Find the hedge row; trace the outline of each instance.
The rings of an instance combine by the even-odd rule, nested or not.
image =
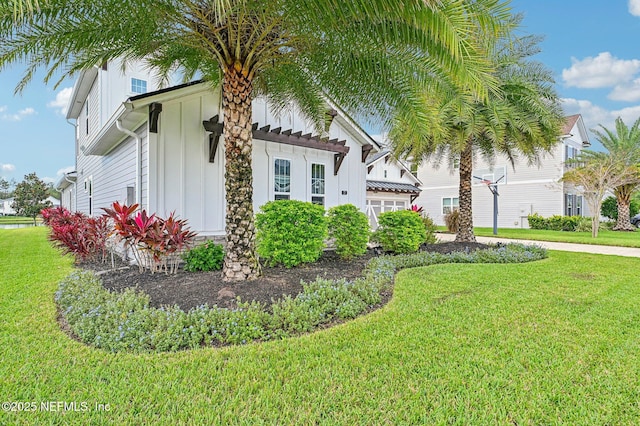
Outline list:
[[[391,286],[396,270],[442,263],[517,263],[538,260],[546,257],[546,251],[540,247],[510,244],[470,253],[453,253],[447,255],[427,252],[405,255],[377,257],[371,260],[364,272],[364,276],[353,281],[320,279],[304,285],[304,291],[295,297],[286,297],[274,303],[269,309],[258,303],[239,302],[236,309],[202,306],[185,312],[176,306],[159,308],[150,307],[148,295],[129,290],[119,293],[106,290],[92,272],[77,272],[69,276],[60,284],[55,296],[59,309],[75,335],[87,344],[113,352],[124,351],[137,352],[172,351],[216,344],[241,344],[256,340],[279,339],[309,331],[335,320],[353,318],[381,302],[381,290]]]
[[[527,216],[530,229],[565,231],[577,231],[583,220],[583,218],[579,216],[570,216],[554,215],[546,218],[536,213]]]

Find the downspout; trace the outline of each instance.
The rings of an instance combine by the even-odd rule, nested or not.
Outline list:
[[[77,119],[75,123],[71,123],[70,119],[66,119],[67,124],[71,125],[74,129],[74,135],[73,135],[75,143],[75,160],[74,158],[75,165],[75,169],[77,172],[78,160],[78,149],[79,145],[77,125]],[[65,180],[71,184],[73,193],[74,205],[77,206],[77,188],[74,182],[67,177],[67,173],[63,174]],[[75,206],[70,205],[68,210],[70,210]],[[62,194],[61,196],[61,206],[62,204]]]
[[[136,143],[136,176],[135,185],[136,203],[141,207],[141,192],[140,188],[141,182],[141,137],[136,133],[130,130],[123,127],[120,118],[116,122],[116,126],[118,130],[131,137],[135,139]]]

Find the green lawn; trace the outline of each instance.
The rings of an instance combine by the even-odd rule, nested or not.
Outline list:
[[[31,224],[33,223],[33,219],[29,217],[13,216],[0,216],[0,224]],[[39,218],[38,221],[40,222]]]
[[[593,244],[614,246],[635,247],[640,247],[640,232],[617,232],[600,229],[598,237],[594,239],[591,235],[591,232],[575,232],[521,229],[503,229],[499,228],[497,236],[503,238],[524,239],[542,241],[563,242],[585,244]],[[474,228],[475,235],[493,237],[493,228]]]
[[[637,283],[640,259],[558,252],[551,252],[548,260],[525,264],[499,265],[441,265],[403,271],[397,276],[394,298],[385,308],[351,322],[300,338],[235,347],[146,355],[112,354],[93,349],[69,339],[58,327],[53,297],[58,281],[72,270],[70,261],[59,256],[46,241],[44,228],[0,231],[0,398],[4,401],[36,402],[37,412],[0,412],[0,424],[417,424],[585,424],[636,425],[640,415],[640,288]],[[86,402],[88,411],[45,412],[40,404],[47,401],[76,402],[80,411]],[[95,404],[108,404],[109,411],[95,410]]]

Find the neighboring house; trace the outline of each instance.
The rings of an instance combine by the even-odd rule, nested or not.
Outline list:
[[[14,200],[13,198],[10,198],[6,199],[0,199],[0,216],[15,215],[16,213],[12,206]]]
[[[223,235],[225,231],[224,138],[222,131],[220,90],[199,81],[162,89],[151,86],[152,78],[138,69],[122,72],[118,63],[111,63],[83,72],[73,88],[67,119],[76,119],[76,171],[65,176],[57,183],[64,207],[94,216],[102,214],[101,208],[108,207],[115,201],[140,204],[146,210],[164,216],[174,212],[180,217],[188,220],[190,228],[202,235]],[[313,135],[313,126],[293,108],[276,116],[263,98],[253,101],[253,197],[255,210],[270,200],[295,199],[313,202],[327,207],[350,203],[365,211],[366,201],[367,157],[381,148],[335,105],[326,104],[330,125],[325,139]]]
[[[366,183],[367,191],[367,206],[366,210],[372,229],[378,228],[378,215],[383,212],[409,209],[419,195],[421,182],[404,164],[393,157],[390,151],[385,149],[370,156],[367,162],[367,179]]]
[[[590,146],[587,130],[582,118],[579,114],[566,117],[562,137],[551,153],[543,156],[539,165],[529,165],[525,160],[516,162],[514,167],[504,158],[497,158],[492,166],[477,156],[474,160],[472,191],[473,226],[484,227],[491,227],[493,223],[493,194],[484,182],[497,182],[498,196],[498,226],[505,228],[528,228],[527,215],[537,213],[545,217],[556,215],[569,215],[588,216],[587,206],[582,197],[570,186],[560,181],[567,167],[565,161],[576,156],[582,149]],[[420,195],[415,202],[439,225],[444,225],[444,215],[458,208],[459,169],[454,166],[453,170],[445,164],[435,168],[432,163],[426,163],[419,168],[417,175],[424,184]]]
[[[0,216],[16,215],[16,211],[13,209],[12,205],[14,201],[14,198],[7,198],[9,199],[0,200]],[[55,207],[60,205],[60,200],[50,195],[47,199]]]

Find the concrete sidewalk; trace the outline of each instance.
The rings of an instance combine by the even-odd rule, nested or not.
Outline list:
[[[484,237],[476,236],[476,240],[481,243],[511,243],[516,242],[526,244],[535,244],[550,250],[554,250],[598,254],[613,255],[629,257],[636,257],[640,258],[640,248],[635,248],[612,246],[595,245],[540,241],[512,239],[493,237]],[[439,241],[453,241],[455,238],[455,234],[439,233],[435,233]]]

